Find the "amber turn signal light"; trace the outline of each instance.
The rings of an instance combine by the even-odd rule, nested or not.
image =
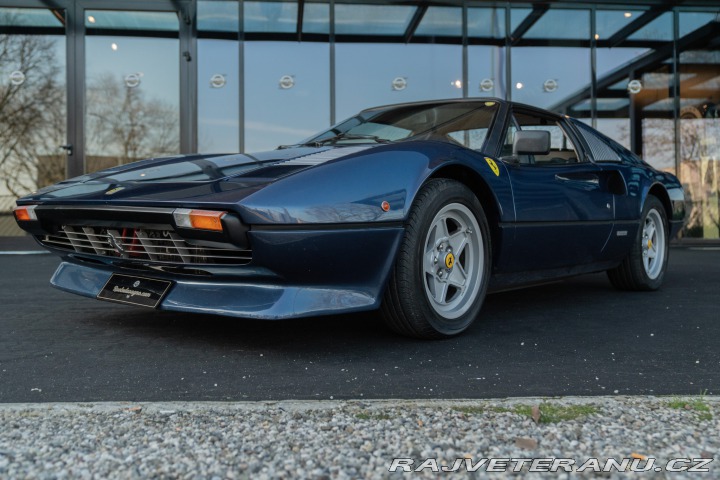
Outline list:
[[[187,209],[175,209],[173,215],[176,223],[179,227],[215,231],[223,231],[222,218],[228,213],[224,211],[192,210]]]
[[[14,213],[15,217],[18,222],[23,221],[34,221],[38,219],[35,212],[36,205],[30,206],[23,206],[14,208]]]

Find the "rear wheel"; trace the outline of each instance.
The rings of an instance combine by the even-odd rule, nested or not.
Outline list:
[[[648,196],[643,209],[641,224],[631,251],[619,266],[608,271],[608,276],[614,287],[623,290],[656,290],[661,286],[666,269],[669,251],[668,224],[664,207],[658,198],[652,195]]]
[[[471,190],[459,182],[447,179],[433,179],[426,184],[418,194],[410,213],[403,242],[384,297],[382,310],[388,327],[401,334],[421,338],[442,338],[458,334],[467,329],[479,313],[487,288],[490,266],[489,228],[482,206]]]

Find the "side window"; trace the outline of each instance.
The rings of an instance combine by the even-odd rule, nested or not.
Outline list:
[[[621,157],[608,143],[609,139],[603,140],[597,133],[581,122],[575,122],[577,128],[587,144],[593,157],[597,161],[606,161],[621,162]]]
[[[504,143],[502,147],[501,153],[501,157],[508,157],[512,156],[513,150],[513,143],[515,138],[515,134],[517,130],[517,126],[515,124],[512,120],[506,132]]]
[[[577,149],[559,122],[554,119],[537,115],[532,113],[520,112],[515,112],[514,117],[519,128],[524,131],[531,130],[541,130],[550,132],[551,142],[551,147],[550,152],[546,155],[523,155],[518,158],[518,162],[539,165],[545,165],[577,163],[582,161]],[[511,155],[512,152],[512,143],[510,140],[509,151]],[[506,144],[503,148],[504,155],[509,139],[507,139]],[[514,126],[507,130],[509,138],[511,131]]]

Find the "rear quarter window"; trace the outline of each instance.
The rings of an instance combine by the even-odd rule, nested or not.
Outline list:
[[[588,146],[592,156],[595,161],[613,161],[618,162],[622,160],[620,154],[613,148],[609,144],[611,140],[607,138],[602,138],[599,133],[596,132],[581,122],[575,121],[574,123]]]

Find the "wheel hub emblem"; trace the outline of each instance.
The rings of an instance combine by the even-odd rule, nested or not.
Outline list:
[[[450,269],[454,266],[455,260],[455,258],[453,254],[452,253],[448,253],[445,258],[445,264],[448,269]]]

